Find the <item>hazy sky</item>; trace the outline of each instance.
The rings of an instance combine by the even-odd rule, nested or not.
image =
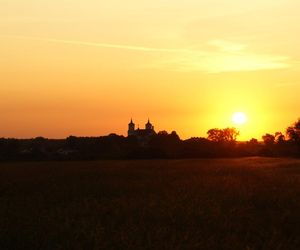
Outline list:
[[[241,111],[247,114],[249,122],[240,127],[241,139],[260,138],[263,133],[281,131],[299,118],[300,94],[300,29],[299,0],[201,0],[170,1],[146,0],[50,0],[0,0],[0,115],[0,137],[31,137],[42,136],[54,138],[71,135],[103,135],[113,132],[126,135],[130,117],[143,128],[149,116],[157,130],[176,130],[183,139],[192,136],[205,136],[209,128],[233,126],[231,120],[232,112]]]

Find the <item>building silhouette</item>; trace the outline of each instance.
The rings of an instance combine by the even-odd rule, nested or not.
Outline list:
[[[149,118],[148,121],[145,125],[145,129],[140,129],[139,126],[136,130],[135,127],[135,125],[132,119],[128,125],[128,136],[134,136],[139,138],[140,139],[146,139],[156,134],[155,129],[154,131],[154,126],[151,124]]]

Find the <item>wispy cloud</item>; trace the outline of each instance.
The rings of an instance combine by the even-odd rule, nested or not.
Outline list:
[[[190,71],[196,71],[210,73],[214,74],[219,73],[229,72],[246,71],[254,71],[276,69],[286,68],[290,66],[287,57],[279,56],[264,55],[246,54],[236,55],[219,53],[211,52],[204,55],[198,55],[196,52],[193,56],[187,55],[184,57],[171,59],[159,63],[170,69],[174,68],[175,70]]]
[[[224,40],[216,39],[217,40],[212,40],[208,42],[208,45],[214,46],[221,50],[221,51],[230,52],[236,52],[244,50],[247,46],[247,45],[239,43],[232,42]]]
[[[167,52],[176,53],[185,52],[187,53],[191,51],[184,49],[175,49],[161,48],[149,47],[130,45],[119,44],[107,43],[103,43],[91,42],[72,40],[53,39],[51,38],[32,37],[26,36],[0,36],[3,37],[18,39],[21,39],[39,41],[68,44],[72,45],[87,46],[106,48],[118,49],[135,51],[148,52]]]
[[[277,69],[287,68],[291,66],[289,57],[278,55],[274,55],[257,53],[247,50],[248,46],[247,44],[233,42],[224,40],[217,39],[215,40],[211,40],[206,43],[210,48],[200,50],[196,50],[191,53],[176,55],[158,63],[158,67],[165,67],[171,70],[173,69],[177,71],[196,71],[215,74],[227,72],[250,71],[255,71]]]
[[[126,50],[149,53],[162,52],[168,53],[165,58],[154,61],[144,65],[145,67],[149,67],[163,69],[178,71],[197,71],[207,73],[217,73],[241,71],[252,71],[276,69],[286,68],[290,67],[289,58],[285,56],[276,55],[260,54],[247,51],[248,45],[219,39],[209,41],[205,44],[213,47],[213,49],[195,49],[177,48],[173,49],[167,48],[159,48],[144,46],[107,43],[103,43],[69,40],[65,40],[49,38],[18,36],[0,36],[2,37],[31,40],[82,46],[88,46],[104,48]]]

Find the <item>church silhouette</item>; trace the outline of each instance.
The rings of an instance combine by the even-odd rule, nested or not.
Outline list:
[[[128,137],[131,136],[133,136],[141,138],[151,137],[151,136],[156,134],[155,129],[154,131],[154,126],[151,124],[149,118],[148,121],[145,125],[145,129],[140,129],[139,126],[136,130],[135,127],[135,123],[134,125],[132,118],[130,122],[128,125]]]

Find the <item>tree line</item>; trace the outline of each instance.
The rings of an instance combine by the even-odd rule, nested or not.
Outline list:
[[[0,138],[0,161],[21,160],[88,160],[111,159],[141,159],[164,158],[172,159],[181,158],[207,158],[230,157],[262,156],[277,157],[300,157],[300,119],[286,129],[285,133],[278,132],[274,134],[268,133],[262,136],[261,140],[253,138],[245,142],[238,142],[239,131],[235,128],[229,128],[221,129],[217,128],[211,129],[207,132],[207,137],[194,137],[182,141],[175,131],[169,133],[165,131],[160,131],[155,135],[144,138],[133,136],[126,137],[114,134],[98,137],[82,137],[70,136],[65,139],[49,139],[41,137],[30,139],[14,139]]]

